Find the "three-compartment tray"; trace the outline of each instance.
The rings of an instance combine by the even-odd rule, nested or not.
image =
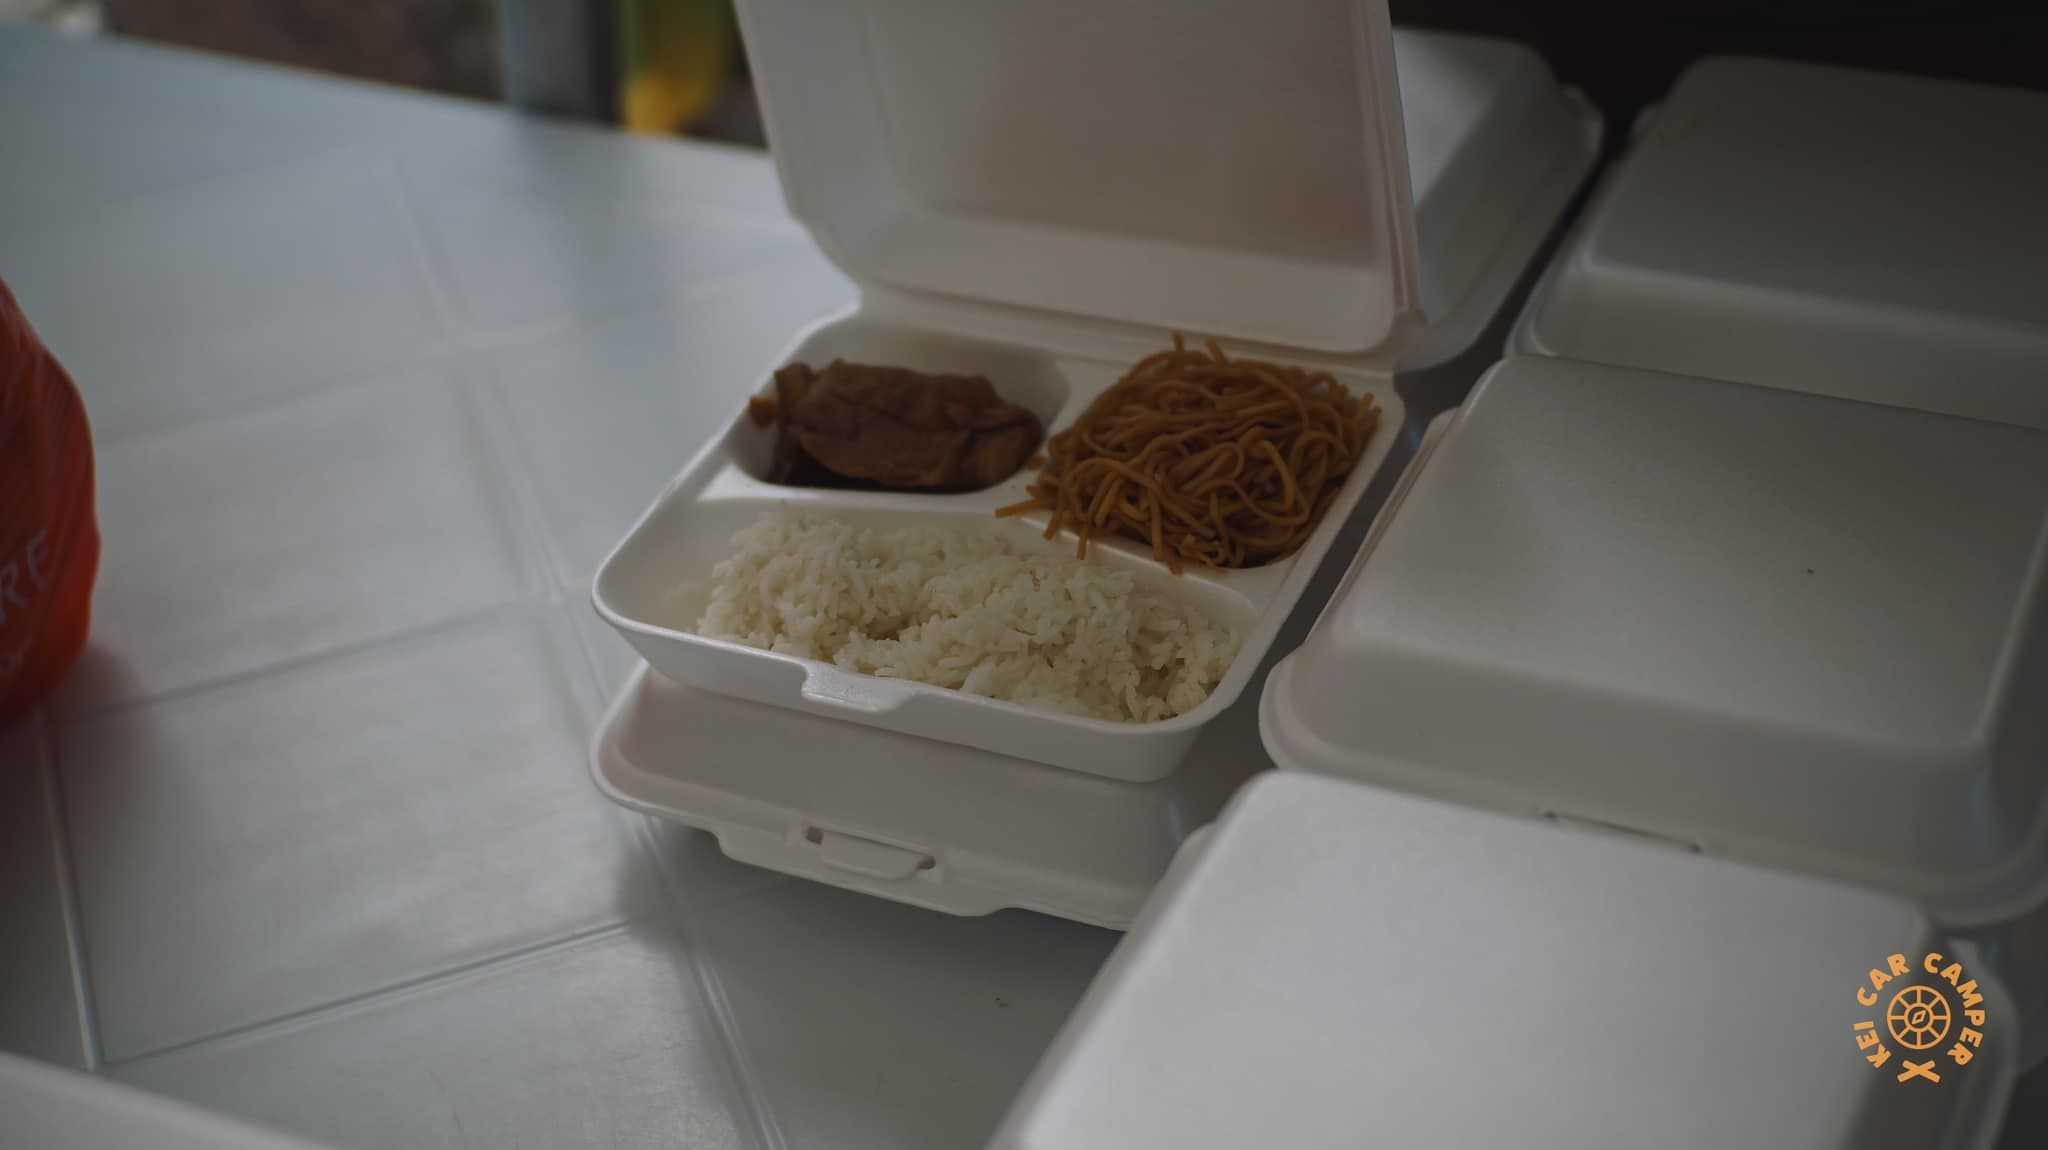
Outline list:
[[[1259,569],[1173,575],[1143,547],[1105,539],[1088,556],[1236,630],[1240,650],[1205,702],[1168,720],[1135,724],[1079,717],[700,637],[691,631],[703,603],[681,587],[709,576],[735,533],[769,510],[796,509],[870,528],[934,526],[1001,536],[1023,553],[1072,553],[1071,539],[1040,539],[1044,517],[995,518],[995,509],[1025,499],[1028,473],[968,495],[812,490],[766,483],[773,436],[740,415],[668,486],[597,573],[596,608],[666,678],[724,694],[1128,781],[1162,779],[1241,691],[1387,453],[1404,417],[1391,374],[1421,326],[1416,237],[1391,30],[1384,0],[1322,0],[1275,9],[1256,0],[1229,0],[1175,13],[1173,36],[1160,37],[1155,10],[1060,5],[936,5],[870,0],[823,8],[794,0],[750,0],[739,8],[784,194],[822,249],[862,287],[856,311],[809,331],[784,358],[820,366],[834,360],[986,376],[1006,399],[1030,408],[1057,435],[1135,361],[1167,346],[1173,333],[1219,340],[1235,355],[1325,370],[1380,409],[1380,425],[1303,547]]]
[[[1121,538],[1091,541],[1087,561],[1130,572],[1139,583],[1231,627],[1241,636],[1239,651],[1209,698],[1192,710],[1162,722],[1130,723],[1065,714],[920,682],[860,674],[814,659],[772,652],[693,633],[707,593],[703,582],[728,551],[730,537],[766,512],[797,510],[869,527],[937,526],[1002,536],[1020,552],[1072,556],[1076,547],[1070,534],[1046,541],[1044,513],[998,519],[994,510],[1027,498],[1028,468],[987,490],[956,494],[854,491],[773,484],[766,477],[776,434],[737,410],[728,431],[706,447],[644,515],[596,575],[594,599],[598,612],[668,679],[728,695],[1128,781],[1152,781],[1171,773],[1201,731],[1240,695],[1314,571],[1390,449],[1404,416],[1400,398],[1386,378],[1348,371],[1337,376],[1355,396],[1368,396],[1381,409],[1381,423],[1307,542],[1292,555],[1257,569],[1172,573],[1143,546]],[[890,324],[857,314],[828,322],[803,337],[788,358],[821,365],[835,358],[989,377],[1008,399],[1031,409],[1055,432],[1069,425],[1123,370],[1110,351],[1061,355]]]

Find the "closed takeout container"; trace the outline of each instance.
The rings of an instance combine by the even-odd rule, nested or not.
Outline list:
[[[1498,316],[1592,169],[1601,149],[1603,119],[1580,93],[1560,85],[1540,55],[1527,46],[1507,40],[1398,27],[1393,35],[1416,235],[1423,326],[1403,353],[1397,370],[1405,376],[1429,371],[1469,353]]]
[[[1893,896],[1687,852],[1635,838],[1520,820],[1358,784],[1280,772],[1255,780],[1189,845],[1040,1062],[991,1145],[997,1150],[1500,1147],[1540,1150],[1654,1146],[1685,1150],[1772,1146],[1805,1150],[1989,1150],[2012,1086],[2018,1029],[2003,989],[1913,904]],[[1889,1023],[1855,996],[1896,954],[1911,973],[1884,986],[1885,1000],[1912,991],[1950,1012],[1937,1044],[1913,1053],[1885,1034],[1865,1048],[1856,1039]],[[1929,953],[1962,965],[1956,988],[1924,970]],[[1940,1081],[1898,1078],[1906,1061],[1925,1062]],[[1906,1033],[1925,1043],[1932,1025]]]
[[[1534,290],[1511,338],[1509,350],[1767,385],[2048,429],[2048,174],[2048,94],[1755,58],[1709,58],[1682,75],[1664,105],[1646,120]]]
[[[744,417],[736,394],[733,425],[685,467],[602,566],[593,587],[596,609],[663,675],[681,684],[1125,780],[1160,779],[1240,692],[1388,451],[1405,415],[1391,375],[1419,320],[1414,232],[1389,25],[1383,1],[1326,0],[1277,8],[1246,0],[1175,10],[1167,37],[1153,8],[1073,3],[951,6],[880,0],[822,7],[786,0],[755,0],[740,9],[786,196],[826,253],[862,286],[858,308],[805,334],[788,358],[818,363],[840,359],[982,374],[1058,432],[1133,361],[1167,345],[1173,331],[1220,339],[1233,352],[1327,370],[1381,408],[1381,427],[1309,541],[1294,556],[1255,570],[1172,576],[1142,547],[1117,541],[1091,543],[1089,555],[1235,626],[1244,638],[1234,663],[1202,706],[1168,721],[1136,725],[1068,716],[912,682],[879,678],[691,634],[702,601],[681,586],[707,577],[735,532],[769,509],[802,509],[874,526],[936,525],[1005,534],[1023,550],[1072,553],[1073,539],[1042,540],[1043,515],[997,521],[994,509],[1024,499],[1028,472],[982,492],[952,495],[814,490],[765,482],[772,434]]]
[[[2032,1058],[2048,1047],[2048,755],[2048,432],[1778,390],[1549,359],[1519,358],[1503,362],[1474,390],[1400,507],[1354,564],[1308,639],[1267,678],[1260,732],[1280,767],[1362,779],[1523,814],[1629,828],[1701,851],[1865,884],[1919,902],[1948,933],[1976,942],[2028,1017]]]

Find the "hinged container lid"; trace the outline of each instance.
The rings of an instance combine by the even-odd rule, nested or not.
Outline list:
[[[1281,773],[1255,779],[1176,865],[1041,1062],[992,1145],[1005,1150],[1504,1147],[1543,1150],[1613,1147],[1958,1150],[1988,1146],[2011,1088],[2016,1031],[2004,993],[1904,900],[1611,835],[1512,819],[1345,782]],[[1882,1007],[1858,1004],[1873,967],[1886,972],[1885,1000],[1920,984],[1951,1012],[1942,1041],[1920,1053],[1885,1037],[1859,1049],[1857,1022],[1886,1028]],[[1962,964],[1978,1003],[1923,969],[1930,952]],[[1941,1082],[1896,1079],[1906,1061],[1928,1061]],[[1890,955],[1914,972],[1892,980]],[[1959,1066],[1948,1048],[1972,1042]]]
[[[1651,831],[1722,853],[1831,874],[1922,899],[1950,925],[2004,921],[2048,900],[2048,459],[2048,433],[1789,392],[1548,359],[1507,360],[1481,382],[1373,549],[1361,554],[1307,641],[1268,677],[1260,731],[1280,766],[1375,780],[1510,810],[1594,819]]]
[[[1417,298],[1410,193],[1385,0],[1323,0],[1275,5],[1253,0],[1099,5],[1083,0],[961,5],[934,0],[860,0],[824,5],[794,0],[744,0],[739,9],[785,196],[827,254],[857,281],[977,301],[1345,354],[1399,354]]]

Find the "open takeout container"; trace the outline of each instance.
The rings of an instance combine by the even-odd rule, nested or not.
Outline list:
[[[1116,929],[1127,927],[1188,834],[1210,821],[1244,780],[1271,766],[1257,736],[1256,689],[1275,653],[1271,649],[1239,698],[1203,727],[1178,769],[1155,782],[1129,783],[817,714],[804,714],[672,682],[651,669],[638,672],[609,710],[592,745],[591,768],[600,791],[622,805],[709,831],[727,854],[749,863],[956,915],[1018,907]],[[1393,35],[1408,150],[1426,327],[1401,356],[1398,371],[1424,370],[1475,347],[1586,175],[1598,152],[1600,119],[1577,95],[1559,86],[1535,52],[1507,41],[1398,29]],[[1274,650],[1295,644],[1344,566],[1326,561],[1279,634]],[[1371,489],[1336,535],[1330,550],[1347,555],[1359,545],[1377,508]],[[947,331],[978,332],[994,317],[1015,320],[1000,308],[960,307],[947,311]],[[1391,451],[1426,456],[1428,439],[1414,426],[1400,429]],[[1127,355],[1149,349],[1135,339]]]
[[[1947,933],[1976,944],[2028,1018],[2029,1061],[2048,1053],[2048,675],[2048,432],[1791,392],[1557,360],[1521,357],[1496,366],[1460,411],[1402,505],[1348,572],[1312,633],[1266,680],[1260,732],[1279,767],[1356,778],[1536,817],[1620,827],[1702,852],[1864,884],[1920,903]]]
[[[1662,107],[1648,117],[1534,290],[1510,340],[1511,350],[1848,397],[2048,429],[2048,155],[2048,94],[1755,58],[1709,58],[1684,73]]]
[[[680,473],[600,568],[593,591],[597,610],[666,678],[711,691],[1133,782],[1163,778],[1243,688],[1398,435],[1405,414],[1391,375],[1418,324],[1418,271],[1391,34],[1383,1],[1325,0],[1276,8],[1246,0],[1173,10],[1173,35],[1161,36],[1157,8],[1068,3],[952,6],[880,0],[829,6],[758,0],[740,9],[786,196],[827,254],[862,286],[858,308],[805,334],[790,357],[815,363],[844,359],[986,375],[1007,398],[1034,409],[1056,434],[1137,359],[1168,345],[1172,331],[1221,340],[1232,352],[1325,370],[1381,408],[1380,428],[1307,543],[1293,555],[1258,569],[1172,576],[1141,546],[1110,539],[1091,543],[1090,555],[1238,629],[1241,650],[1205,703],[1168,721],[1132,724],[1065,715],[909,681],[878,678],[690,633],[701,604],[677,588],[708,576],[734,532],[769,510],[795,508],[873,526],[935,525],[1007,535],[1021,550],[1072,554],[1073,539],[1041,540],[1044,515],[997,521],[994,509],[1026,498],[1027,471],[985,491],[951,495],[791,488],[764,481],[771,435],[741,414]]]
[[[1517,819],[1344,781],[1279,772],[1256,779],[1189,845],[1048,1050],[991,1144],[994,1150],[1237,1150],[1242,1147],[1513,1147],[1536,1150],[1655,1146],[1686,1150],[1776,1146],[1806,1150],[1989,1150],[2012,1089],[2019,1032],[2009,999],[1977,955],[1900,897],[1686,852],[1650,840]]]
[[[924,908],[967,916],[1016,907],[1118,930],[1128,928],[1190,832],[1211,822],[1242,783],[1273,765],[1259,744],[1255,696],[1243,697],[1204,728],[1182,764],[1161,781],[1127,782],[814,715],[799,714],[678,684],[643,666],[612,704],[591,744],[591,772],[598,790],[620,805],[708,831],[730,858]],[[1348,550],[1366,543],[1402,500],[1453,417],[1445,412],[1424,429],[1413,460],[1387,492],[1381,517],[1347,521],[1336,546]],[[1317,574],[1280,644],[1297,642],[1308,612],[1326,601],[1341,567],[1332,563]]]

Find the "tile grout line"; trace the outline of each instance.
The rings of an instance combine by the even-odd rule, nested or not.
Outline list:
[[[424,281],[443,337],[458,340],[471,326],[463,322],[455,296],[460,286],[452,271],[444,267],[445,258],[431,241],[411,195],[407,179],[400,169],[401,157],[389,152],[383,152],[380,179],[390,194],[411,252],[414,268]]]
[[[35,717],[40,769],[44,772],[44,815],[51,829],[51,843],[72,977],[72,988],[86,1071],[100,1074],[105,1064],[99,1036],[99,1026],[84,934],[82,897],[77,886],[61,779],[55,721],[46,708],[39,709]]]
[[[680,884],[663,861],[654,840],[653,816],[623,811],[631,816],[625,830],[640,866],[648,870],[661,897],[658,918],[682,947],[685,989],[709,1013],[728,1080],[734,1088],[743,1117],[751,1127],[752,1144],[763,1150],[787,1150],[788,1142],[775,1118],[759,1076],[748,1054],[735,1016],[708,954],[695,945],[699,932],[679,891]],[[479,385],[493,424],[501,431],[508,471],[515,472],[516,497],[530,508],[543,561],[564,615],[576,608],[560,584],[555,542],[546,528],[526,455],[525,444],[497,388]],[[571,619],[568,632],[584,679],[596,700],[595,712],[587,718],[590,737],[594,738],[615,694],[606,684],[601,654]],[[591,610],[586,599],[581,609]]]
[[[677,879],[663,863],[654,840],[654,816],[639,813],[630,832],[646,865],[653,867],[655,881],[663,894],[664,914],[669,929],[679,940],[688,963],[690,980],[701,1004],[709,1011],[725,1057],[726,1069],[738,1091],[739,1100],[764,1150],[788,1150],[788,1141],[775,1117],[718,973],[712,966],[712,955],[695,944],[703,934]]]
[[[195,682],[62,715],[52,715],[52,724],[67,726],[113,718],[151,707],[243,685],[269,675],[295,673],[330,662],[340,662],[383,648],[403,648],[473,628],[480,629],[494,623],[513,621],[523,616],[538,618],[544,609],[553,605],[549,599],[530,589],[517,598],[389,632],[355,640]]]
[[[496,479],[509,495],[510,511],[517,521],[523,560],[539,569],[522,573],[540,582],[542,599],[554,604],[564,603],[558,548],[549,531],[522,437],[499,389],[495,385],[495,373],[485,366],[468,363],[459,381],[468,412],[482,440],[482,448]]]
[[[663,287],[622,300],[619,305],[592,313],[559,312],[495,328],[443,322],[441,331],[401,358],[361,373],[330,378],[301,389],[253,397],[234,410],[234,415],[301,404],[319,396],[394,383],[414,374],[444,374],[459,378],[459,368],[499,352],[520,350],[606,324],[653,315],[663,308],[690,304],[739,284],[747,287],[758,281],[771,282],[795,260],[773,259],[709,280],[680,287]],[[210,421],[204,418],[185,417],[141,431],[131,431],[104,439],[109,447]],[[435,276],[420,268],[438,314],[451,308],[439,298],[444,293]],[[477,391],[497,391],[495,380],[475,380]],[[407,231],[415,230],[408,213]]]
[[[103,1060],[102,1068],[128,1066],[211,1046],[264,1037],[381,1006],[398,1003],[520,968],[627,934],[635,920],[627,919],[584,928],[480,958],[331,1000],[119,1058]]]

